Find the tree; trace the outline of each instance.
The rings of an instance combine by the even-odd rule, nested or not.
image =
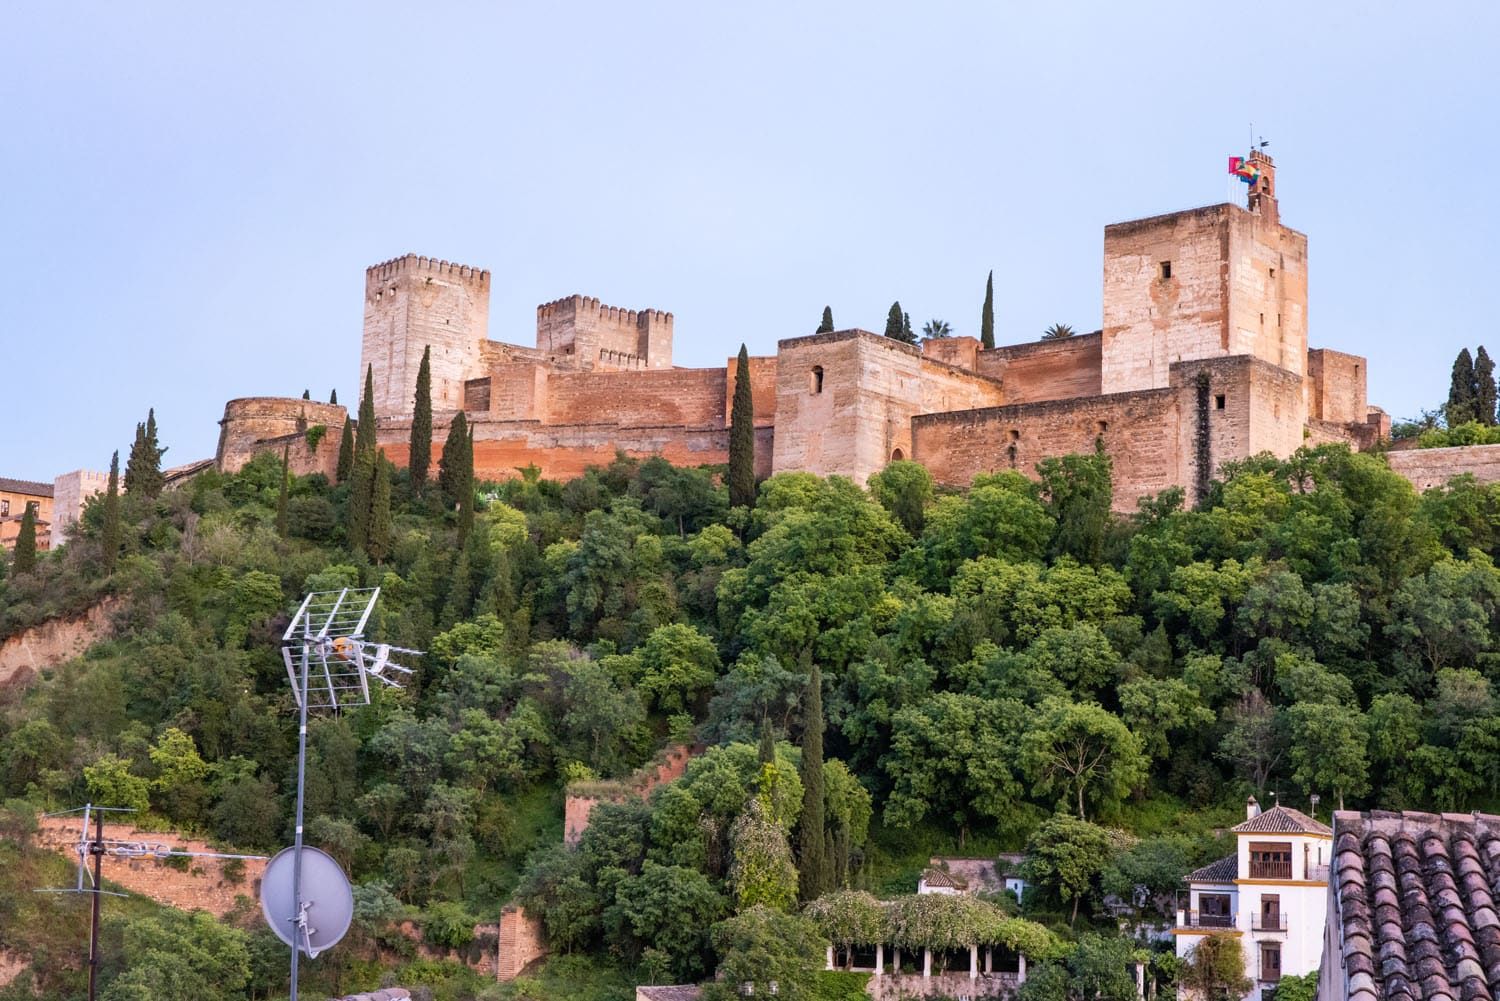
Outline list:
[[[1368,790],[1368,762],[1367,723],[1364,715],[1353,705],[1319,701],[1297,703],[1287,710],[1292,740],[1290,751],[1294,781],[1309,791],[1330,789],[1338,800],[1338,809],[1344,810],[1344,795],[1361,795]]]
[[[1445,410],[1446,421],[1449,427],[1454,427],[1477,419],[1477,402],[1478,388],[1476,383],[1474,365],[1469,349],[1465,347],[1459,352],[1452,366],[1449,392]]]
[[[342,429],[336,465],[335,480],[340,483],[348,482],[353,466],[355,445],[354,430],[354,421],[346,420]]]
[[[352,549],[363,550],[367,542],[376,464],[376,422],[373,397],[373,366],[368,366],[355,439],[348,502],[348,538]]]
[[[1112,459],[1104,450],[1102,439],[1097,442],[1094,454],[1044,458],[1037,466],[1047,510],[1056,523],[1049,550],[1052,557],[1071,556],[1083,563],[1096,565],[1103,562],[1104,543],[1111,523],[1112,486]]]
[[[693,626],[680,623],[672,623],[654,629],[639,649],[641,674],[638,686],[643,696],[665,713],[688,712],[700,703],[717,676],[720,665],[719,657],[712,640]]]
[[[991,270],[987,277],[981,322],[981,346],[985,349],[995,349],[993,286],[993,270]]]
[[[1074,330],[1069,324],[1061,323],[1054,323],[1045,329],[1041,337],[1042,340],[1052,340],[1068,338],[1074,336]]]
[[[13,554],[12,569],[17,574],[28,574],[34,571],[36,565],[37,547],[36,524],[36,507],[31,503],[27,503],[20,521]]]
[[[928,321],[922,328],[925,339],[944,339],[952,336],[952,327],[947,321],[935,318]]]
[[[1477,350],[1474,361],[1475,409],[1476,419],[1483,425],[1494,426],[1497,421],[1497,390],[1494,363],[1482,344]]]
[[[425,346],[417,377],[409,449],[409,469],[413,496],[421,496],[425,488],[429,469],[432,438],[432,419],[430,353],[430,346]]]
[[[725,900],[714,888],[708,877],[696,869],[673,865],[662,865],[646,860],[639,874],[622,879],[616,888],[615,903],[605,914],[606,924],[618,930],[609,936],[611,944],[632,956],[637,956],[648,945],[665,953],[672,973],[679,983],[695,979],[705,973],[709,931],[725,912]]]
[[[278,537],[284,540],[288,537],[288,499],[290,475],[289,470],[289,446],[284,448],[283,452],[281,473],[276,512],[276,529]]]
[[[909,332],[909,323],[897,300],[891,305],[888,315],[884,333],[885,336],[905,343],[915,344],[915,336]]]
[[[870,478],[868,486],[878,502],[915,538],[919,538],[924,528],[927,508],[935,496],[934,480],[924,465],[908,460],[895,460]]]
[[[1287,744],[1285,712],[1273,706],[1257,688],[1250,688],[1236,705],[1224,712],[1230,728],[1220,742],[1218,757],[1233,763],[1254,786],[1257,793],[1264,794],[1270,776],[1283,758]]]
[[[112,573],[117,562],[121,546],[122,534],[119,488],[119,465],[118,450],[112,456],[108,481],[103,503],[103,521],[101,529],[101,569],[105,575]]]
[[[336,388],[331,391],[329,401],[330,405],[337,405],[338,401]]]
[[[376,563],[382,563],[390,553],[392,540],[391,485],[391,466],[382,450],[377,454],[375,479],[372,494],[371,508],[365,550]]]
[[[852,951],[856,947],[873,945],[884,941],[885,925],[883,904],[870,893],[856,890],[838,890],[823,895],[809,903],[804,912],[817,926],[821,934],[844,952],[852,965]]]
[[[1228,1001],[1242,996],[1252,988],[1253,982],[1246,976],[1243,948],[1238,935],[1224,932],[1201,936],[1189,954],[1179,974],[1179,983],[1206,1001]]]
[[[439,483],[446,501],[460,511],[460,524],[464,523],[465,514],[473,507],[473,465],[468,425],[465,413],[460,409],[452,420],[439,462]]]
[[[764,906],[783,911],[793,909],[798,895],[799,876],[786,836],[780,826],[767,817],[760,797],[751,799],[745,811],[735,821],[730,830],[731,862],[728,873],[728,884],[732,892],[736,911],[743,912],[753,907]]]
[[[160,494],[165,481],[161,472],[161,458],[165,450],[161,448],[157,439],[157,428],[153,407],[148,413],[148,421],[137,426],[137,434],[128,459],[124,479],[124,484],[126,492],[153,499]]]
[[[787,914],[763,905],[757,905],[718,924],[713,930],[712,941],[719,958],[718,977],[703,987],[703,1001],[729,1001],[746,995],[783,997],[789,1001],[809,1001],[819,996],[816,990],[817,971],[822,968],[826,942],[813,922],[804,916]]]
[[[1097,808],[1112,809],[1147,777],[1147,762],[1138,738],[1116,717],[1095,703],[1075,703],[1059,697],[1046,698],[1021,743],[1024,766],[1042,793],[1051,792],[1074,800],[1079,819],[1086,819],[1085,802],[1092,801]]]
[[[1099,826],[1059,812],[1043,823],[1028,840],[1023,871],[1027,878],[1049,892],[1055,893],[1064,904],[1072,903],[1071,923],[1076,921],[1081,900],[1092,892],[1114,855],[1109,832]]]
[[[731,506],[753,506],[755,498],[755,439],[753,401],[747,347],[742,343],[736,365],[733,400],[731,413],[728,467],[728,484]]]
[[[830,306],[825,306],[820,323],[815,333],[830,333],[834,331],[833,315]]]
[[[803,789],[803,805],[799,823],[799,868],[801,893],[804,900],[815,899],[828,889],[828,859],[825,854],[823,731],[825,725],[823,713],[821,672],[817,663],[805,658],[808,662],[807,682],[803,706],[802,756],[800,773]]]

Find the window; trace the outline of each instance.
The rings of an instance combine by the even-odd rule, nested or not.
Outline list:
[[[1285,927],[1279,904],[1279,894],[1262,894],[1260,900],[1260,911],[1254,928],[1260,930],[1284,930]]]
[[[1171,261],[1162,261],[1160,264],[1160,276],[1162,280],[1169,280],[1172,276],[1171,266]]]
[[[8,500],[0,500],[0,516],[8,516],[10,512],[10,501]]]
[[[1199,897],[1198,925],[1205,927],[1221,927],[1228,928],[1233,926],[1233,917],[1230,907],[1230,895],[1217,893],[1202,893]]]
[[[1108,422],[1104,420],[1100,420],[1096,422],[1096,435],[1101,436],[1107,432],[1108,428]]]
[[[1276,269],[1272,266],[1269,270],[1269,276],[1274,280],[1276,273]]]
[[[823,381],[824,373],[821,366],[814,366],[811,371],[810,382],[810,392],[813,394],[821,394],[823,390]]]
[[[1226,403],[1226,396],[1223,394],[1219,394],[1215,396],[1215,410],[1221,410],[1225,409]]]
[[[1252,842],[1249,846],[1251,879],[1291,879],[1291,843],[1264,843]]]
[[[894,449],[891,456],[891,461],[902,461],[905,457],[902,449],[898,447],[899,448]]]
[[[1260,945],[1260,980],[1264,982],[1278,982],[1281,976],[1281,952],[1280,943],[1267,942]]]

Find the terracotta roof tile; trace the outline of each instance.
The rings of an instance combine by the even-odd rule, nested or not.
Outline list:
[[[1301,833],[1331,835],[1332,829],[1299,811],[1285,806],[1275,806],[1262,812],[1232,828],[1234,833]]]
[[[701,994],[701,987],[694,985],[676,985],[672,986],[637,986],[637,996],[646,1001],[699,1001]]]
[[[1215,861],[1188,874],[1186,878],[1187,882],[1204,882],[1225,883],[1234,881],[1238,874],[1238,862],[1236,854]]]
[[[23,494],[33,496],[52,497],[54,492],[53,484],[34,481],[29,481],[4,477],[0,477],[0,491]]]

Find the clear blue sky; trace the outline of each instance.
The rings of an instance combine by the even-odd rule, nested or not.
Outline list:
[[[755,354],[812,329],[828,303],[839,325],[878,328],[897,297],[918,324],[936,315],[975,335],[986,271],[995,269],[998,338],[1029,341],[1054,320],[1092,331],[1100,322],[1102,228],[1106,223],[1226,200],[1225,157],[1247,147],[1249,123],[1273,142],[1283,220],[1310,235],[1311,341],[1370,357],[1370,399],[1402,417],[1445,397],[1451,358],[1462,345],[1499,347],[1500,6],[1492,3],[969,3],[225,4],[11,4],[0,37],[1,400],[0,475],[45,479],[74,467],[102,468],[154,405],[172,464],[212,455],[224,400],[247,395],[355,396],[365,266],[409,251],[486,267],[494,273],[490,336],[530,344],[536,304],[578,291],[620,306],[674,311],[679,365],[721,364],[744,340]]]

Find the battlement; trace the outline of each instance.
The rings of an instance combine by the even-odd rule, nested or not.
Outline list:
[[[539,305],[537,309],[537,348],[555,357],[568,358],[579,367],[634,368],[670,369],[674,314],[656,309],[634,310],[602,304],[598,298],[574,295]]]
[[[458,263],[411,254],[407,254],[366,268],[367,291],[372,286],[404,274],[417,274],[440,275],[476,285],[487,290],[490,282],[490,271]]]
[[[576,294],[539,305],[537,309],[538,320],[561,318],[571,316],[586,315],[596,318],[601,322],[613,325],[638,325],[642,322],[661,322],[668,323],[673,320],[673,313],[655,309],[633,310],[602,304],[599,299]]]

